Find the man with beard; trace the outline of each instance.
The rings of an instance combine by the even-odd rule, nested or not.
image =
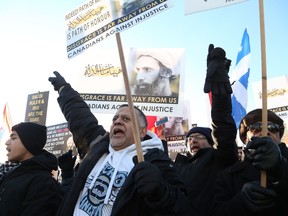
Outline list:
[[[137,74],[136,80],[136,84],[133,88],[133,94],[136,95],[163,96],[176,96],[171,89],[170,82],[176,78],[173,72],[171,67],[174,62],[170,58],[164,55],[154,52],[141,53],[143,54],[138,55],[137,60],[135,66],[135,70]],[[166,54],[169,55],[169,53]]]

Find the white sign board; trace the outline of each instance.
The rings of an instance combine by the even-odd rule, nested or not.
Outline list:
[[[228,6],[246,1],[248,0],[186,0],[185,3],[185,15],[202,11],[204,11],[217,8]]]
[[[267,109],[270,109],[282,118],[288,118],[288,76],[286,75],[287,76],[283,76],[267,79]],[[262,107],[262,82],[260,81],[258,82],[253,83],[253,88],[256,105],[258,107]]]
[[[116,1],[106,0],[90,0],[72,11],[65,16],[65,20],[67,27],[66,33],[67,47],[67,52],[68,60],[82,53],[87,49],[99,43],[114,34],[130,28],[135,25],[144,21],[172,7],[172,2],[169,0],[144,0],[140,1],[138,0],[124,1],[120,0]]]
[[[185,50],[182,48],[169,48],[165,49],[132,49],[123,51],[128,60],[127,71],[129,78],[129,83],[132,96],[133,104],[141,109],[146,115],[161,116],[183,116],[183,110],[185,63]],[[75,81],[72,85],[81,95],[94,113],[101,113],[114,114],[121,104],[127,104],[127,98],[123,81],[123,76],[117,50],[116,49],[108,50],[99,50],[95,54],[91,55],[87,52],[70,61],[69,70]]]

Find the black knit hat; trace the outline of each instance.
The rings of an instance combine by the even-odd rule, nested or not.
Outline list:
[[[213,145],[214,144],[213,139],[211,134],[212,130],[210,128],[206,127],[192,127],[194,128],[190,129],[186,136],[187,139],[192,133],[199,133],[205,136],[210,145]]]
[[[13,126],[11,130],[16,131],[22,143],[29,152],[34,155],[37,155],[41,153],[44,146],[45,146],[47,137],[47,130],[46,126],[31,122],[23,122]]]
[[[241,121],[239,127],[239,136],[243,143],[245,143],[247,131],[248,131],[248,126],[255,123],[263,121],[262,120],[262,109],[255,109],[246,114],[246,115]],[[281,139],[284,133],[284,127],[283,120],[273,112],[269,110],[267,110],[267,117],[268,121],[278,124],[280,127],[279,134],[280,132],[280,137]]]

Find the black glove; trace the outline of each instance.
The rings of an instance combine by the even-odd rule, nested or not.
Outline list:
[[[272,189],[264,188],[260,186],[259,182],[251,182],[244,184],[244,185],[241,192],[241,198],[244,204],[249,211],[254,213],[259,212],[263,212],[268,209],[274,206],[277,198],[276,192]]]
[[[64,178],[68,178],[73,177],[74,173],[74,167],[76,159],[76,158],[77,157],[72,155],[72,150],[69,150],[69,151],[63,154],[58,157],[58,163],[62,173],[62,177]]]
[[[69,85],[68,84],[62,76],[56,71],[52,72],[54,73],[55,77],[49,77],[48,79],[54,87],[55,92],[56,91],[60,91],[58,90],[63,86]]]
[[[208,48],[207,61],[207,68],[208,66],[208,65],[211,59],[211,54],[210,54],[213,49],[214,49],[214,45],[212,44],[210,44]]]
[[[149,199],[149,201],[159,201],[164,195],[165,190],[164,183],[160,171],[156,166],[149,162],[141,162],[137,164],[136,165],[132,170],[133,174],[132,176],[133,176],[136,186],[138,194]]]
[[[230,83],[228,73],[230,68],[231,62],[231,60],[227,59],[225,50],[219,47],[214,48],[214,44],[210,44],[208,49],[207,62],[207,70],[205,82],[204,87],[204,92],[207,93],[211,92],[216,95],[222,95],[231,94],[232,92],[231,84]]]
[[[273,178],[275,178],[271,180],[276,181],[278,181],[280,178],[282,174],[282,156],[279,148],[277,144],[273,142],[273,140],[269,137],[252,137],[251,141],[248,142],[246,147],[244,151],[246,157],[252,161],[253,166],[258,167],[259,169],[267,171],[268,175]]]

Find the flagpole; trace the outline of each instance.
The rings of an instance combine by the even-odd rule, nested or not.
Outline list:
[[[10,111],[8,104],[8,103],[7,101],[4,107],[3,114],[3,122],[6,127],[7,127],[9,134],[9,136],[11,132],[12,122]]]
[[[132,128],[134,138],[136,146],[138,162],[140,162],[144,161],[144,159],[142,151],[141,143],[140,141],[138,121],[136,120],[135,111],[133,104],[133,102],[130,88],[129,83],[126,66],[124,56],[121,40],[120,33],[118,32],[117,31],[116,36],[117,43],[119,54],[122,70],[123,76],[126,92],[128,103],[129,108],[131,112]]]
[[[260,23],[260,27],[261,47],[261,55],[262,75],[262,134],[263,136],[267,136],[268,131],[267,130],[267,82],[266,63],[266,54],[265,35],[264,15],[263,2],[263,0],[259,0],[259,7]],[[266,187],[267,180],[267,176],[266,171],[261,170],[261,185],[262,187]]]

